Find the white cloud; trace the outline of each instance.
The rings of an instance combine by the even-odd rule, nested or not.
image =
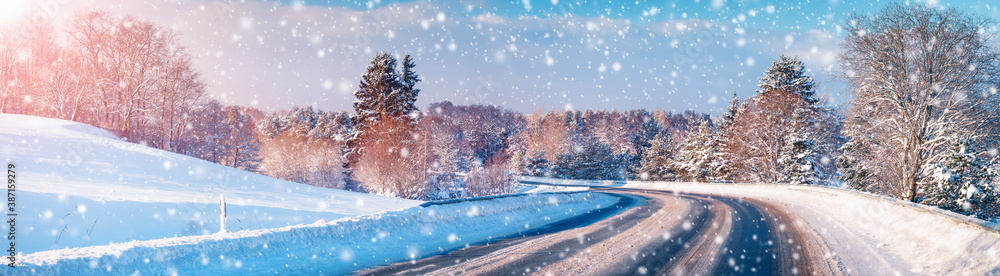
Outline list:
[[[484,13],[486,14],[481,14],[473,17],[472,20],[474,22],[484,23],[493,25],[497,25],[506,24],[507,22],[504,18],[499,16],[488,13]]]

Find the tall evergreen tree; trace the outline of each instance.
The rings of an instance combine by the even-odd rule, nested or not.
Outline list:
[[[217,163],[251,172],[258,172],[259,167],[261,160],[259,155],[260,151],[260,144],[256,132],[256,126],[252,118],[249,114],[239,107],[233,106],[228,106],[223,109],[224,115],[222,122],[226,129],[226,139],[224,142],[224,156]]]
[[[879,187],[878,183],[873,176],[872,168],[868,167],[863,160],[870,156],[874,155],[874,149],[870,146],[873,142],[865,136],[856,134],[858,130],[854,128],[849,128],[844,131],[845,136],[855,138],[848,141],[842,145],[839,150],[844,153],[835,160],[837,169],[836,174],[837,179],[845,186],[862,191],[871,192],[878,192],[887,190],[891,190],[883,187]]]
[[[792,116],[792,125],[788,126],[788,133],[784,139],[785,143],[781,149],[778,161],[781,169],[779,182],[783,182],[795,184],[817,184],[822,177],[817,160],[816,149],[815,147],[816,143],[812,131],[814,123],[816,110],[812,105],[801,105],[794,110]]]
[[[713,135],[717,147],[716,154],[717,157],[712,166],[712,174],[709,180],[713,182],[724,183],[729,182],[733,182],[735,178],[733,174],[734,170],[731,166],[731,160],[733,155],[730,153],[728,144],[731,136],[735,134],[734,125],[737,119],[737,116],[740,111],[740,102],[735,92],[734,92],[731,98],[730,105],[724,115],[718,132]]]
[[[797,93],[809,104],[815,104],[819,102],[819,99],[815,98],[815,83],[812,77],[807,75],[803,63],[796,58],[790,58],[781,54],[778,60],[773,61],[771,65],[766,72],[759,85],[758,93],[766,93],[772,91],[788,91]]]
[[[418,109],[415,103],[421,90],[415,87],[417,82],[422,81],[413,69],[416,66],[412,59],[411,55],[405,54],[403,59],[400,77],[400,81],[404,94],[402,95],[403,101],[403,108],[402,113],[407,115],[414,116],[413,112],[417,112]]]
[[[352,103],[356,113],[353,122],[355,129],[353,140],[355,140],[376,123],[385,116],[391,116],[397,114],[392,114],[388,108],[388,103],[391,99],[392,94],[399,91],[401,87],[396,69],[396,60],[392,55],[383,52],[375,55],[371,60],[364,73],[360,82],[358,90],[353,93],[357,100]]]
[[[638,125],[638,129],[630,134],[630,141],[636,152],[630,158],[628,168],[627,166],[629,176],[633,178],[646,179],[650,178],[650,171],[644,170],[644,161],[648,158],[655,158],[655,156],[647,156],[646,152],[652,149],[661,152],[665,152],[666,146],[670,144],[664,141],[657,142],[662,144],[660,149],[653,149],[653,141],[662,133],[662,128],[658,122],[654,119],[644,110],[631,110],[628,117],[634,120],[641,120],[640,123],[631,123]],[[667,138],[659,137],[662,140]],[[646,173],[644,178],[643,176],[644,171]]]
[[[723,120],[720,128],[724,130],[731,126],[735,120],[740,107],[740,103],[735,91],[734,91],[730,101],[730,105],[727,109],[726,113],[723,116]]]
[[[405,55],[402,70],[397,71],[397,59],[388,53],[380,52],[372,58],[363,75],[358,89],[354,94],[357,100],[353,102],[356,114],[352,121],[353,129],[353,135],[347,140],[347,159],[349,168],[356,159],[362,150],[358,144],[372,127],[386,120],[405,120],[403,127],[414,128],[416,124],[418,110],[415,105],[416,99],[419,89],[414,88],[415,84],[420,80],[413,70],[415,65],[409,55]]]
[[[720,128],[718,131],[713,132],[711,136],[712,142],[711,161],[709,164],[709,174],[707,177],[708,182],[721,183],[730,183],[734,181],[733,170],[730,165],[730,158],[726,150],[726,143],[724,130]]]
[[[783,164],[778,160],[784,153],[784,148],[793,149],[792,142],[786,141],[791,137],[806,136],[813,140],[813,145],[836,141],[839,129],[832,118],[836,118],[829,109],[822,108],[822,101],[815,97],[815,83],[811,77],[806,75],[806,71],[802,63],[795,58],[782,56],[766,70],[755,96],[741,103],[735,103],[731,109],[732,124],[724,126],[725,133],[726,160],[731,164],[736,181],[753,182],[777,182],[785,178]],[[829,156],[836,149],[837,145],[816,147],[812,149],[816,156]],[[827,162],[821,162],[819,167],[820,171],[831,172],[834,168]]]

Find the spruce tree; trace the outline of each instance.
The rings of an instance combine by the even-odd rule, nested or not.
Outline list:
[[[712,169],[714,163],[718,157],[717,152],[717,146],[710,120],[703,119],[696,130],[689,132],[688,136],[683,143],[679,152],[674,160],[674,166],[678,179],[693,182],[708,182],[711,175],[713,175]]]
[[[707,179],[709,182],[720,183],[732,183],[734,178],[732,169],[730,165],[729,156],[725,149],[726,149],[726,143],[723,129],[712,134],[711,139],[713,139],[712,146],[713,146],[711,162],[709,164],[709,169]]]
[[[718,132],[713,135],[717,149],[715,154],[717,158],[715,158],[711,166],[712,168],[709,178],[710,182],[722,183],[726,183],[734,181],[733,169],[730,160],[733,158],[729,151],[729,139],[734,131],[733,126],[737,119],[738,114],[740,111],[740,102],[735,92],[734,92],[731,98],[730,105],[724,115]]]
[[[631,155],[628,163],[628,175],[631,177],[645,180],[650,177],[648,171],[643,178],[644,166],[644,162],[647,158],[646,152],[653,146],[652,142],[661,132],[661,127],[658,122],[649,116],[648,112],[642,109],[629,111],[629,118],[642,121],[638,123],[639,129],[635,132],[631,133],[630,138],[632,146],[636,149],[635,154]],[[670,145],[665,141],[661,141],[661,144]],[[661,140],[666,138],[660,137]]]
[[[413,116],[413,113],[419,111],[415,103],[421,90],[415,87],[416,83],[420,81],[419,76],[412,70],[416,66],[410,54],[406,54],[403,59],[400,77],[400,83],[404,93],[402,96],[403,101],[402,104],[403,109],[400,113]]]
[[[225,140],[222,143],[225,157],[220,159],[218,163],[228,166],[244,170],[250,172],[258,172],[261,160],[260,155],[260,142],[256,134],[256,126],[251,115],[246,112],[241,107],[234,106],[223,107],[224,116],[221,122],[226,128]]]
[[[522,167],[522,171],[526,173],[531,176],[546,177],[552,176],[551,171],[550,162],[547,160],[542,152],[536,152],[531,155],[525,158]]]
[[[723,116],[723,120],[720,128],[724,130],[728,129],[733,123],[736,119],[737,114],[739,111],[740,104],[735,91],[734,91],[730,101],[730,105],[727,109],[726,113]]]
[[[676,177],[671,161],[674,153],[673,144],[670,138],[670,135],[665,132],[658,132],[649,142],[649,147],[643,151],[642,158],[640,162],[641,166],[639,170],[639,179],[653,181],[674,181]]]
[[[843,185],[857,190],[869,192],[877,192],[878,186],[871,168],[867,167],[863,160],[870,158],[875,155],[874,150],[870,145],[875,142],[863,135],[858,135],[859,128],[847,128],[843,130],[844,137],[854,137],[843,144],[838,150],[842,153],[835,161],[836,169],[836,177]]]
[[[356,142],[356,140],[375,124],[386,116],[398,115],[397,112],[390,112],[389,106],[392,106],[388,102],[392,99],[393,93],[400,91],[401,87],[396,69],[396,60],[392,55],[383,52],[375,55],[371,60],[364,73],[360,82],[358,90],[353,93],[357,100],[352,103],[356,113],[353,122],[355,132],[351,142]]]
[[[805,68],[802,62],[795,58],[790,58],[781,54],[778,60],[773,61],[771,65],[766,72],[759,85],[758,93],[766,93],[770,91],[785,91],[794,92],[800,95],[809,104],[815,104],[819,102],[819,99],[815,98],[815,83],[812,77],[806,75]]]
[[[409,55],[404,56],[402,70],[397,71],[397,59],[388,53],[380,52],[372,58],[363,75],[358,88],[353,95],[358,99],[353,102],[356,113],[352,119],[353,134],[347,142],[348,167],[354,161],[361,150],[358,143],[374,125],[387,120],[405,120],[404,127],[415,128],[418,111],[415,105],[417,95],[420,90],[413,87],[421,80],[413,70],[415,65]]]
[[[815,140],[811,131],[815,114],[814,106],[808,105],[804,105],[796,108],[792,115],[792,120],[793,124],[788,126],[787,135],[784,139],[784,144],[781,149],[778,161],[781,170],[779,182],[795,184],[817,184],[822,177],[817,160],[815,144]]]
[[[786,138],[786,142],[781,151],[781,156],[778,160],[782,168],[782,178],[778,181],[793,184],[816,184],[822,176],[818,169],[818,164],[815,160],[814,145],[814,141],[805,134],[794,134],[793,136]]]
[[[624,178],[623,155],[615,154],[609,145],[591,137],[583,141],[574,150],[559,156],[553,169],[556,177],[570,179],[607,180],[619,180]]]
[[[992,163],[981,159],[979,153],[973,146],[974,141],[969,139],[959,139],[950,146],[947,157],[938,163],[926,166],[922,169],[922,176],[919,181],[922,203],[932,205],[966,215],[971,215],[983,219],[992,219],[1000,215],[1000,210],[998,210],[997,193],[993,185],[996,173],[990,170]]]
[[[802,61],[782,55],[767,70],[761,80],[756,95],[739,105],[735,100],[726,119],[731,120],[723,123],[727,138],[724,140],[727,154],[735,155],[726,158],[738,172],[732,173],[740,178],[739,181],[779,182],[789,178],[785,173],[797,170],[785,167],[778,159],[782,156],[793,156],[799,153],[785,152],[796,148],[793,140],[803,136],[812,139],[812,146],[819,141],[826,143],[831,136],[831,132],[824,123],[820,100],[815,97],[815,84],[811,76],[807,76]],[[830,154],[826,148],[817,147],[809,149],[820,154],[810,155]],[[825,168],[818,164],[815,169],[822,172]]]

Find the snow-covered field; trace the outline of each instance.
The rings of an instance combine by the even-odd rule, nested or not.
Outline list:
[[[198,159],[121,141],[101,129],[69,121],[18,115],[0,114],[0,158],[15,165],[17,177],[17,251],[22,253],[143,240],[215,233],[219,231],[219,194],[226,194],[228,230],[262,229],[314,222],[321,219],[331,221],[341,218],[409,208],[422,202],[308,186],[245,172]]]
[[[996,225],[929,207],[833,188],[809,186],[747,184],[727,184],[636,182],[629,182],[624,187],[631,188],[654,189],[760,199],[779,205],[786,211],[797,215],[805,226],[814,230],[826,244],[821,245],[829,249],[829,258],[839,261],[839,266],[844,267],[855,273],[871,275],[914,274],[937,275],[973,275],[994,274],[1000,272],[1000,233],[992,229]]]

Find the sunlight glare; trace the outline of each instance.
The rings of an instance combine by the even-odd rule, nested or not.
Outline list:
[[[22,13],[27,9],[29,0],[4,0],[0,2],[0,23],[10,22],[22,16]]]

